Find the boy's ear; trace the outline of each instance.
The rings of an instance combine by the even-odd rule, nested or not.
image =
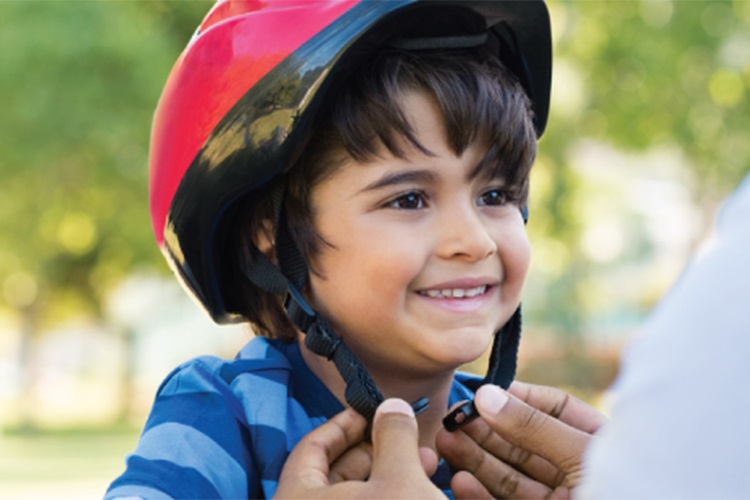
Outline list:
[[[264,255],[276,265],[278,265],[275,249],[275,233],[272,221],[266,218],[252,236],[252,240],[257,249],[261,251]]]

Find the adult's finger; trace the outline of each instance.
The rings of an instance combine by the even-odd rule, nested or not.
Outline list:
[[[370,475],[372,464],[372,445],[364,441],[347,450],[334,461],[329,470],[329,484],[335,484],[339,482],[354,480],[357,481],[365,481]]]
[[[517,398],[538,409],[582,431],[593,434],[603,425],[607,422],[607,418],[601,413],[589,405],[569,394],[557,388],[515,381],[507,391]]]
[[[519,446],[515,446],[504,439],[480,417],[461,427],[460,431],[450,432],[443,429],[437,434],[437,446],[439,451],[454,469],[461,469],[470,471],[487,484],[494,483],[497,476],[520,472],[526,476],[517,495],[532,496],[540,494],[539,483],[553,489],[560,481],[560,471],[548,461]]]
[[[495,431],[481,419],[477,419],[456,432],[440,431],[437,437],[438,450],[453,469],[468,472],[467,477],[455,476],[451,483],[454,494],[458,497],[466,498],[491,496],[497,498],[545,498],[554,488],[553,481],[557,474],[557,470],[539,457],[533,457],[523,463],[528,466],[528,461],[533,459],[546,464],[545,477],[541,478],[523,470],[517,464],[515,468],[508,463],[504,453],[498,452],[495,442],[488,446],[487,440],[495,441],[500,439]],[[489,437],[474,437],[469,434],[480,422]],[[494,451],[487,450],[486,445]]]
[[[373,467],[372,476],[391,477],[395,474],[399,475],[413,473],[416,467],[423,474],[418,443],[418,429],[416,419],[410,405],[401,399],[388,399],[379,406],[374,419],[372,432],[373,442]]]
[[[372,444],[363,441],[352,448],[350,448],[331,465],[331,469],[328,473],[328,480],[331,485],[345,481],[364,481],[369,477],[372,470]],[[437,469],[439,460],[437,455],[432,448],[419,447],[419,459],[425,474],[429,477],[433,475]]]
[[[450,483],[452,492],[457,499],[490,499],[499,498],[499,496],[492,495],[477,477],[466,471],[458,471],[453,476]],[[516,498],[522,498],[520,495]]]
[[[495,385],[488,384],[481,387],[476,393],[475,404],[481,416],[504,439],[512,444],[523,448],[546,459],[560,470],[565,476],[567,485],[575,485],[580,477],[583,454],[591,438],[590,434],[574,427],[510,395]]]
[[[355,445],[363,440],[367,423],[365,419],[355,411],[348,408],[308,434],[295,446],[288,458],[282,471],[279,483],[284,484],[296,483],[304,485],[308,488],[324,487],[329,485],[329,477],[330,465],[338,458]]]
[[[373,456],[372,474],[367,482],[376,496],[384,498],[438,498],[444,500],[445,496],[430,480],[425,472],[425,467],[420,457],[422,453],[418,446],[418,431],[416,418],[410,405],[401,399],[386,399],[377,409],[372,428]]]
[[[439,460],[438,456],[435,451],[431,448],[425,447],[420,447],[419,450],[420,461],[426,476],[430,477],[436,473],[439,464]]]
[[[373,452],[371,443],[361,442],[341,455],[331,466],[329,473],[329,483],[334,484],[346,481],[363,481],[370,477],[372,468],[373,459],[372,454]],[[423,469],[426,476],[431,477],[437,470],[439,459],[437,455],[433,449],[426,447],[419,447],[419,458]]]

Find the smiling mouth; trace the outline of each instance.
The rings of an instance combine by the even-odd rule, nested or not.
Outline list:
[[[485,294],[489,287],[486,284],[471,288],[457,288],[434,290],[426,290],[417,292],[421,295],[433,298],[450,298],[454,299],[471,298]]]

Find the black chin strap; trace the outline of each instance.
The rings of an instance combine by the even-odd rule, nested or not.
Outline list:
[[[508,321],[495,336],[490,356],[490,361],[487,374],[483,380],[481,385],[489,383],[500,386],[504,389],[508,388],[514,379],[517,365],[517,356],[521,330],[521,309],[520,305]],[[479,414],[472,400],[463,404],[451,411],[443,420],[444,427],[449,431],[453,432],[463,425],[477,418]]]
[[[273,293],[278,293],[283,287],[278,284],[286,283],[284,306],[288,316],[295,326],[305,334],[305,346],[311,351],[332,361],[346,384],[345,399],[348,404],[371,422],[377,408],[384,398],[364,366],[350,349],[321,316],[315,313],[296,287],[276,268],[266,256],[254,248],[252,271],[246,269],[245,274],[256,286]],[[416,415],[426,409],[429,403],[425,397],[411,404]]]
[[[506,389],[510,386],[515,376],[517,361],[517,356],[520,338],[521,326],[521,307],[520,305],[508,321],[495,336],[491,353],[488,371],[483,382],[486,383],[492,383]]]
[[[488,370],[482,384],[490,383],[506,389],[510,386],[515,376],[517,367],[517,357],[521,334],[521,308],[520,303],[517,309],[503,327],[496,333],[493,343]],[[473,400],[461,405],[450,412],[443,420],[443,425],[448,431],[453,432],[463,425],[480,416]],[[519,208],[525,225],[528,221],[528,205]]]
[[[305,342],[306,347],[316,354],[323,356],[332,361],[346,383],[345,398],[348,404],[371,421],[377,407],[384,399],[376,385],[362,364],[353,353],[333,331],[324,319],[318,316],[306,333]]]

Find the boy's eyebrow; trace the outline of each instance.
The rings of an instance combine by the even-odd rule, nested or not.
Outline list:
[[[433,171],[425,169],[426,170],[415,170],[394,172],[383,176],[365,187],[359,192],[363,192],[377,190],[386,187],[405,183],[430,182],[435,180],[437,176]]]

